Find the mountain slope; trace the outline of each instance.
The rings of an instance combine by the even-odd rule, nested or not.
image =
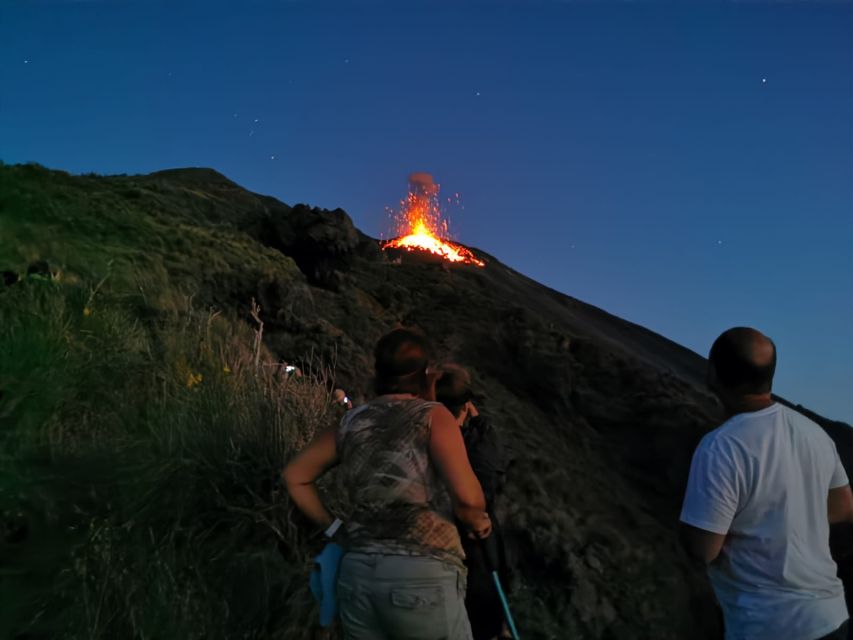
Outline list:
[[[359,232],[345,213],[288,205],[246,191],[211,169],[180,169],[139,176],[75,176],[29,166],[0,167],[0,235],[11,240],[0,247],[0,268],[21,274],[37,260],[45,260],[69,286],[93,287],[107,275],[112,304],[121,304],[146,327],[156,327],[174,298],[190,294],[196,308],[217,308],[241,322],[253,323],[246,310],[252,297],[260,303],[264,344],[276,358],[290,362],[334,364],[336,380],[357,402],[370,394],[373,343],[396,324],[421,327],[434,341],[439,360],[459,362],[472,370],[479,406],[493,417],[505,435],[514,459],[503,504],[507,528],[519,554],[514,608],[526,638],[716,638],[721,633],[712,597],[702,572],[687,561],[676,540],[677,515],[693,447],[720,420],[719,407],[703,386],[705,362],[700,356],[652,332],[538,284],[474,248],[487,267],[449,265],[423,255],[381,252],[377,241]]]

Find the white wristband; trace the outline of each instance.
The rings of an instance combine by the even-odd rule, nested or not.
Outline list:
[[[343,523],[339,518],[336,518],[330,526],[324,531],[324,535],[328,538],[332,538],[338,530]]]

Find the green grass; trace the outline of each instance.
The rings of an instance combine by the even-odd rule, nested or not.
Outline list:
[[[240,308],[222,314],[193,300],[215,300],[220,286],[231,296],[249,295],[260,278],[291,278],[295,268],[290,260],[251,242],[238,231],[195,219],[198,196],[123,179],[47,180],[40,166],[0,167],[0,267],[23,275],[34,260],[47,260],[54,269],[53,278],[27,278],[0,290],[0,602],[0,638],[308,638],[316,613],[307,590],[307,570],[318,541],[308,539],[277,481],[281,465],[319,429],[334,420],[326,368],[289,381],[257,338],[258,325],[250,321],[250,294]],[[158,213],[157,201],[169,198],[167,210],[186,212],[177,219]]]

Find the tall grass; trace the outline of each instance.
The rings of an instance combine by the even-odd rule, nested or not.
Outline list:
[[[335,421],[329,370],[320,366],[300,378],[289,377],[261,344],[262,316],[246,312],[246,321],[192,308],[191,299],[177,294],[165,284],[112,289],[109,280],[69,283],[29,279],[0,291],[0,528],[0,637],[41,638],[311,638],[315,610],[307,590],[306,575],[317,541],[308,539],[280,486],[279,472],[284,462],[320,428]]]

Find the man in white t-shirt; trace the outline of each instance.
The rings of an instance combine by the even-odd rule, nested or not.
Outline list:
[[[729,420],[705,436],[694,453],[681,517],[683,542],[689,555],[707,564],[708,575],[724,613],[727,640],[848,640],[850,632],[843,588],[829,550],[829,523],[853,520],[853,493],[832,441],[819,426],[796,412],[774,402],[770,394],[776,363],[776,348],[771,340],[754,329],[737,328],[724,332],[713,344],[709,358],[709,384],[725,407]]]

